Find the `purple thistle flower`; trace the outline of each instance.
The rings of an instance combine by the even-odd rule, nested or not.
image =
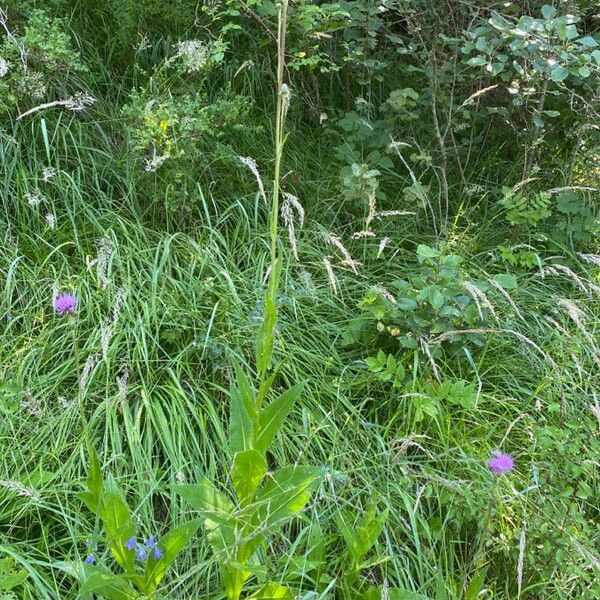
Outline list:
[[[142,561],[147,559],[148,555],[147,551],[144,547],[140,545],[137,549],[136,556],[136,560],[138,560]]]
[[[153,558],[156,560],[159,560],[163,555],[162,549],[161,551],[160,548],[156,547],[153,554]]]
[[[495,452],[492,457],[487,463],[489,468],[493,474],[497,475],[501,475],[507,473],[512,470],[514,466],[514,462],[512,457],[508,454],[503,453]]]
[[[153,536],[150,536],[147,540],[145,544],[146,548],[150,549],[154,549],[157,547],[156,544],[155,540]]]
[[[76,296],[67,292],[56,297],[53,302],[53,306],[58,316],[63,316],[67,314],[73,314],[76,309],[78,301]]]
[[[137,537],[133,536],[127,540],[125,544],[126,549],[131,551],[135,549],[136,545],[136,538]]]
[[[96,561],[94,556],[91,554],[89,555],[88,555],[85,561],[87,564],[91,565],[95,564]]]

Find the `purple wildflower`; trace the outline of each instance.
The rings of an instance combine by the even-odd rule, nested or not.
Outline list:
[[[154,549],[157,547],[156,544],[155,540],[153,536],[150,536],[147,540],[145,544],[145,546],[149,549]]]
[[[71,314],[75,312],[77,305],[78,300],[76,296],[67,292],[56,297],[53,302],[53,306],[58,316],[63,316],[67,314]]]
[[[145,560],[148,556],[148,554],[146,550],[143,546],[139,545],[137,549],[136,555],[136,559],[141,561]]]
[[[163,553],[161,549],[157,547],[154,550],[153,557],[155,560],[159,560],[163,555]]]
[[[135,536],[133,536],[127,540],[125,544],[125,548],[130,551],[135,549],[136,545],[136,541],[137,541]]]
[[[91,554],[89,555],[88,555],[85,561],[87,564],[91,565],[95,564],[96,561],[94,556]]]
[[[514,462],[512,457],[508,454],[500,453],[496,452],[488,462],[488,466],[492,473],[496,475],[501,475],[507,473],[512,470],[514,466]]]

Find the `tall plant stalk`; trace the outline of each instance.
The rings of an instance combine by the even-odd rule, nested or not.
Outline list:
[[[266,383],[266,375],[270,365],[275,327],[277,318],[276,298],[278,290],[281,267],[281,262],[278,252],[278,230],[279,202],[281,191],[281,163],[285,141],[284,124],[290,98],[289,89],[284,81],[288,0],[282,0],[278,4],[278,30],[277,41],[278,55],[275,124],[275,160],[272,201],[270,209],[270,258],[269,281],[265,298],[265,307],[264,318],[258,338],[256,350],[256,360],[260,387]]]

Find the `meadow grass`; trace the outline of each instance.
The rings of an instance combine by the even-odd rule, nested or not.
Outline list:
[[[517,271],[518,287],[507,294],[495,288],[486,293],[495,315],[486,324],[481,349],[468,345],[434,354],[415,352],[409,364],[409,384],[401,391],[371,377],[363,359],[376,352],[361,343],[347,344],[346,333],[362,317],[357,305],[373,285],[386,286],[415,272],[417,246],[437,243],[425,209],[407,205],[398,189],[411,183],[408,173],[394,173],[379,210],[413,210],[418,214],[378,219],[376,237],[352,238],[363,227],[368,208],[340,199],[338,165],[330,158],[338,133],[292,106],[282,171],[284,186],[297,184],[306,213],[304,228],[296,230],[299,260],[294,259],[284,230],[276,241],[283,263],[274,354],[285,361],[275,386],[279,389],[304,381],[303,395],[273,446],[270,466],[303,463],[327,466],[328,473],[305,512],[274,543],[259,550],[274,580],[300,560],[299,588],[313,589],[306,565],[315,536],[333,540],[327,551],[334,578],[344,575],[334,515],[345,508],[360,512],[372,501],[391,512],[364,577],[374,585],[387,581],[435,600],[461,599],[493,483],[486,462],[495,448],[514,455],[516,470],[498,483],[499,502],[491,520],[485,598],[505,599],[524,598],[593,598],[598,591],[598,427],[598,332],[600,265],[565,247],[542,256],[537,267]],[[23,599],[78,598],[69,563],[86,559],[86,540],[100,544],[98,560],[109,560],[99,524],[76,497],[85,480],[89,456],[80,413],[104,468],[115,476],[142,527],[178,525],[191,514],[170,486],[202,479],[228,481],[231,458],[227,444],[231,364],[234,359],[249,367],[260,320],[270,254],[268,213],[251,173],[240,164],[234,174],[216,158],[188,175],[190,213],[182,220],[168,211],[168,190],[158,172],[153,183],[129,157],[120,128],[119,94],[89,41],[80,41],[93,67],[99,102],[83,115],[41,113],[5,126],[0,142],[2,165],[0,344],[0,554],[12,557],[30,575],[22,588]],[[448,250],[462,255],[469,279],[487,279],[508,269],[495,248],[513,235],[495,201],[485,196],[458,209],[445,238]],[[251,72],[220,74],[256,102],[257,133],[231,141],[239,155],[255,157],[268,187],[273,166],[271,104],[256,66]],[[176,563],[163,588],[174,598],[212,598],[218,585],[218,567],[201,532]],[[472,409],[441,402],[435,415],[419,421],[411,398],[437,379],[473,382],[478,400]],[[493,148],[471,167],[472,182],[508,176]],[[59,319],[51,307],[58,291],[75,293],[80,301],[75,315]],[[327,238],[338,235],[358,265],[356,274]],[[167,38],[152,43],[147,59],[151,64],[166,52]],[[326,256],[333,267],[335,289],[323,263]],[[28,194],[44,196],[37,206],[29,205]],[[44,182],[44,167],[53,167],[55,175]],[[386,236],[391,240],[378,257],[379,242]],[[524,542],[524,577],[518,563]],[[327,589],[310,597],[329,598]],[[264,71],[274,68],[265,57]]]

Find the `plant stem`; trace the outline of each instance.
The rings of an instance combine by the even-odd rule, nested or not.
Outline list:
[[[275,140],[275,164],[271,213],[271,274],[270,281],[274,283],[269,290],[272,295],[276,292],[277,278],[273,276],[277,259],[278,220],[280,188],[281,164],[284,142],[283,126],[287,109],[288,93],[284,86],[285,51],[286,43],[287,10],[288,0],[283,0],[279,10],[278,39],[277,95],[276,105]]]

